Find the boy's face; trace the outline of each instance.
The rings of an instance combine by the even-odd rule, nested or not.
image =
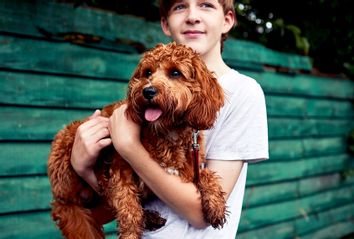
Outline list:
[[[161,25],[164,33],[178,43],[186,45],[197,51],[202,57],[207,55],[220,54],[221,35],[228,32],[232,28],[234,21],[234,14],[230,11],[225,16],[223,8],[217,0],[182,0],[174,3],[169,11],[167,18],[161,18]]]

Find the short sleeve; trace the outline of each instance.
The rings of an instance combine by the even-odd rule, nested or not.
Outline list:
[[[237,79],[223,79],[227,82],[222,81],[226,99],[225,104],[220,112],[217,120],[213,128],[205,132],[206,136],[206,155],[207,159],[224,160],[246,160],[250,162],[255,162],[269,158],[268,151],[268,133],[266,107],[264,94],[259,84],[253,79],[238,73],[236,73],[231,76]]]

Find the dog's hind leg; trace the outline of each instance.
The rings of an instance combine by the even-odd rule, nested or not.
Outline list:
[[[94,218],[92,218],[90,210],[73,204],[63,204],[59,202],[52,202],[52,216],[54,221],[56,221],[57,225],[62,232],[63,236],[67,239],[104,239],[104,234],[102,228],[96,222]]]
[[[201,194],[202,208],[203,213],[205,221],[211,224],[215,228],[221,228],[226,221],[226,205],[225,194],[222,189],[221,185],[219,183],[219,177],[215,173],[208,169],[205,169],[200,172],[200,180],[197,186]]]

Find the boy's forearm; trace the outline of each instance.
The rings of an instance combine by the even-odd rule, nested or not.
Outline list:
[[[97,178],[93,170],[91,169],[87,169],[80,171],[76,171],[79,176],[92,187],[92,189],[96,191],[98,193],[100,193],[100,188],[98,183]]]
[[[142,147],[134,147],[134,152],[128,153],[124,156],[131,165],[135,171],[154,193],[172,209],[177,213],[181,215],[192,225],[197,228],[202,228],[207,226],[206,222],[204,221],[199,192],[193,183],[183,183],[180,177],[168,174],[157,162],[152,159],[147,151]]]

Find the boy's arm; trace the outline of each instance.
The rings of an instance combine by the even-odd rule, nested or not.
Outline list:
[[[172,210],[181,215],[192,225],[197,228],[202,228],[208,225],[204,221],[201,205],[200,194],[193,183],[185,183],[177,176],[168,174],[157,162],[153,160],[140,142],[140,127],[125,117],[125,105],[116,110],[110,119],[110,126],[114,125],[116,127],[110,127],[111,137],[116,150],[125,158],[139,176],[157,196],[169,206]],[[230,194],[237,180],[243,165],[243,161],[232,161],[210,160],[208,162],[209,168],[216,172],[222,179],[221,184],[226,194],[227,198]]]

